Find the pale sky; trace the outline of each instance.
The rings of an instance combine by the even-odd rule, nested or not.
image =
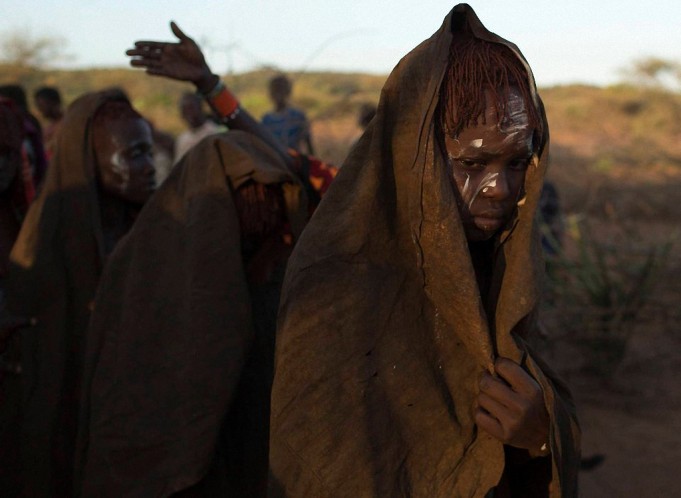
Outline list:
[[[38,35],[58,36],[68,40],[64,50],[75,57],[66,67],[124,66],[128,63],[124,51],[137,39],[173,40],[168,24],[171,19],[201,44],[214,71],[224,73],[230,69],[239,72],[269,65],[285,70],[335,70],[387,74],[406,53],[437,30],[454,3],[440,0],[192,0],[0,0],[0,36],[17,29]],[[681,0],[640,1],[586,0],[541,1],[471,0],[471,4],[488,29],[517,44],[528,60],[540,86],[578,82],[603,85],[618,81],[621,69],[637,58],[654,56],[681,61]]]

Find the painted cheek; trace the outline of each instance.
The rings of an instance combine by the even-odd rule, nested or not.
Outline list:
[[[499,174],[498,172],[493,173],[487,172],[480,181],[475,189],[470,189],[467,197],[464,197],[464,201],[467,205],[469,209],[480,193],[481,192],[485,193],[491,188],[495,188],[497,185]]]
[[[123,158],[121,153],[118,151],[112,155],[111,159],[111,163],[113,167],[113,171],[117,176],[120,183],[119,188],[121,193],[125,193],[129,189],[130,181],[130,168],[126,161]]]

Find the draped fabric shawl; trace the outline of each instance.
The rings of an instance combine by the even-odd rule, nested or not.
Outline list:
[[[37,325],[21,331],[23,408],[22,450],[27,496],[72,496],[71,482],[78,407],[78,396],[84,337],[104,258],[103,239],[96,182],[92,121],[97,110],[110,99],[121,99],[105,93],[92,93],[77,99],[68,109],[50,166],[40,194],[29,210],[11,254],[8,287],[9,310],[16,315],[37,318]]]
[[[299,234],[307,215],[301,186],[276,153],[253,135],[232,131],[208,137],[187,154],[143,209],[131,231],[110,256],[101,281],[89,330],[78,448],[78,478],[80,494],[85,497],[164,497],[183,491],[200,482],[213,469],[217,452],[223,456],[221,493],[231,496],[257,496],[257,492],[244,491],[249,486],[267,488],[267,427],[272,365],[267,369],[259,355],[258,340],[273,350],[274,324],[269,339],[258,336],[258,318],[251,312],[256,306],[243,266],[239,223],[232,192],[250,180],[265,184],[282,184],[287,213],[295,237]],[[245,382],[258,392],[244,392],[240,385]],[[244,441],[259,448],[250,452]],[[229,442],[219,448],[218,440]]]
[[[461,4],[447,16],[441,29],[402,59],[385,84],[375,118],[350,155],[299,242],[289,262],[280,309],[273,391],[270,441],[271,495],[330,497],[483,497],[496,486],[508,464],[514,496],[576,497],[576,477],[579,458],[579,433],[570,394],[531,351],[524,340],[534,329],[543,268],[535,214],[548,157],[548,131],[544,136],[524,179],[526,196],[512,223],[498,236],[491,295],[481,297],[445,159],[435,135],[435,112],[447,64],[453,32],[467,23],[475,36],[510,47],[526,67],[536,105],[544,112],[529,68],[516,46],[487,31],[469,6]],[[541,385],[551,422],[551,456],[514,469],[505,460],[503,444],[475,428],[473,417],[481,372],[491,369],[498,354],[522,364]],[[493,314],[485,313],[485,303],[492,303]]]

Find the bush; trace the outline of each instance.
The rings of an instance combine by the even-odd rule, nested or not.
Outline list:
[[[637,325],[646,319],[642,312],[648,306],[653,305],[653,291],[659,276],[666,267],[675,236],[670,236],[663,245],[646,244],[638,234],[626,229],[622,225],[610,224],[618,235],[609,235],[605,241],[595,238],[591,225],[585,220],[574,216],[569,221],[568,236],[568,250],[561,250],[547,261],[547,287],[548,297],[544,304],[544,314],[564,331],[557,341],[566,341],[580,350],[585,360],[584,368],[589,372],[605,377],[610,377],[621,363],[627,350],[627,346]]]

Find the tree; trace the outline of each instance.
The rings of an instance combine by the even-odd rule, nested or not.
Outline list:
[[[56,62],[68,60],[72,57],[65,53],[64,49],[67,43],[65,38],[58,36],[49,35],[41,36],[33,36],[30,30],[15,29],[0,36],[0,60],[6,63],[19,66],[34,68],[42,68],[53,64]]]
[[[675,61],[664,59],[657,57],[648,57],[634,60],[631,66],[622,71],[627,79],[643,86],[662,87],[666,88],[681,87],[681,64]]]

